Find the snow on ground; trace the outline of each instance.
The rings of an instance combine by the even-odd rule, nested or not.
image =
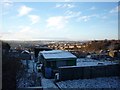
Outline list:
[[[77,66],[94,66],[101,65],[105,65],[118,64],[110,61],[100,61],[92,59],[86,58],[80,58],[78,59],[77,60]]]
[[[120,78],[118,77],[105,77],[103,78],[103,77],[101,78],[87,79],[70,80],[66,81],[57,82],[57,85],[61,88],[120,88]],[[117,63],[109,61],[100,61],[92,59],[84,58],[81,58],[77,59],[77,66],[81,67],[86,66],[93,66],[102,65],[106,65],[117,64]]]
[[[58,88],[53,82],[51,79],[42,78],[41,81],[42,87],[45,88]]]
[[[28,87],[35,86],[40,86],[41,80],[40,82],[40,78],[39,80],[40,76],[38,76],[38,74],[36,70],[36,62],[35,64],[34,60],[29,60],[25,61],[27,60],[22,60],[22,63],[26,66],[25,71],[26,72],[22,73],[22,76],[19,80],[19,82],[17,86],[18,86],[18,88]],[[28,66],[27,67],[27,65],[28,65]]]
[[[118,77],[105,77],[103,78],[88,79],[84,79],[72,80],[65,81],[57,82],[57,85],[61,88],[120,88],[120,78]]]
[[[30,73],[34,71],[36,72],[36,66],[34,65],[36,65],[33,60],[31,60],[29,61],[28,72]]]
[[[36,62],[35,64],[34,60],[28,60],[28,66],[27,68],[27,63],[26,60],[22,61],[22,63],[26,66],[26,70],[27,70],[20,79],[19,81],[18,88],[31,87],[35,86],[33,87],[40,86],[40,84],[41,84],[43,88],[47,89],[48,88],[53,88],[57,89],[58,88],[54,83],[52,79],[47,79],[42,76],[42,73],[38,73],[36,69]]]
[[[119,87],[120,89],[120,79],[119,81],[118,77],[112,77],[108,78],[101,78],[91,79],[87,79],[71,80],[58,82],[57,85],[61,88],[115,88]],[[18,88],[27,87],[35,86],[39,86],[40,84],[40,80],[36,79],[39,78],[41,77],[41,83],[43,88],[59,88],[54,84],[53,80],[49,79],[46,79],[39,74],[36,70],[36,62],[35,64],[34,60],[28,60],[28,66],[27,70],[23,76],[19,81],[19,83]],[[103,61],[98,61],[93,59],[89,59],[85,58],[85,59],[80,58],[78,59],[77,60],[77,66],[95,66],[99,64],[97,63],[103,63],[103,65],[116,64],[114,63],[109,61],[101,62]],[[27,68],[27,64],[26,60],[23,60],[22,62]]]
[[[41,74],[43,73],[39,73],[39,76],[41,76],[41,86],[44,87],[42,88],[46,90],[47,88],[49,90],[51,87],[51,90],[54,88],[57,90],[58,87],[54,84],[54,79],[47,79]]]

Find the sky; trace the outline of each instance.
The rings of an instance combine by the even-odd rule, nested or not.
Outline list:
[[[95,40],[114,39],[118,39],[118,14],[119,10],[118,9],[119,7],[117,2],[3,2],[2,5],[2,22],[0,22],[0,39],[5,40]]]

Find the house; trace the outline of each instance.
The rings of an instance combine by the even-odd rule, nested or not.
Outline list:
[[[55,74],[57,71],[59,67],[64,66],[72,66],[76,65],[76,58],[77,60],[76,55],[75,57],[72,53],[62,50],[52,50],[50,51],[45,51],[39,52],[38,56],[38,60],[43,64],[42,70],[43,74],[46,78],[50,78],[55,75]]]

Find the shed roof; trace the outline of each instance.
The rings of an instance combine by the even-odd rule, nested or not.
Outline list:
[[[58,59],[62,58],[66,59],[64,58],[76,58],[76,56],[69,52],[62,50],[52,50],[50,51],[45,51],[39,52],[42,54],[45,59],[57,59],[58,57]]]
[[[20,53],[25,53],[29,54],[30,52],[27,50],[25,50]]]

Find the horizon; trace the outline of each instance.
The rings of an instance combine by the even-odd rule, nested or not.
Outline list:
[[[49,41],[54,41],[52,40],[59,41],[76,41],[103,40],[107,39],[108,40],[114,40],[112,39],[118,40],[118,15],[119,9],[118,2],[3,2],[2,5],[2,18],[3,16],[2,22],[0,27],[2,31],[0,31],[0,39],[2,40],[27,41],[34,41],[38,40]]]
[[[62,42],[66,41],[65,42],[67,41],[80,42],[93,41],[102,41],[106,40],[110,41],[115,40],[120,40],[118,39],[97,39],[93,40],[0,40],[1,41],[13,41],[20,42],[18,41],[22,42],[26,41],[24,42],[30,42],[28,41],[32,42],[43,41],[47,41],[45,42],[49,41],[47,42],[52,41],[50,42],[54,41],[52,42],[57,41],[55,42],[64,41]]]

